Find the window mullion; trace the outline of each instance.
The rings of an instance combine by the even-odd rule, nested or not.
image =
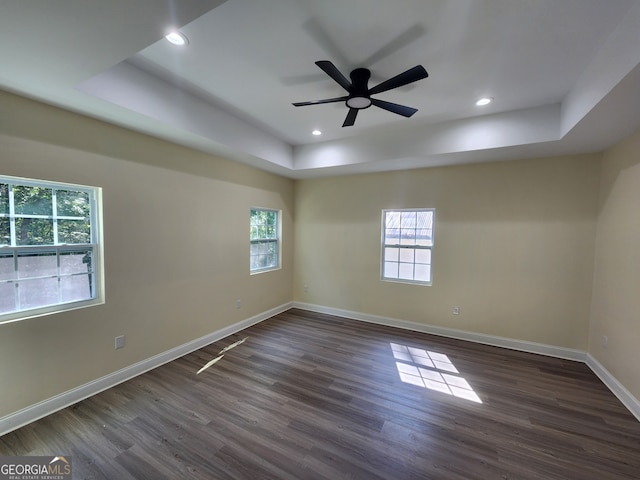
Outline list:
[[[57,209],[57,190],[52,188],[52,211],[53,233],[53,241],[54,245],[59,244],[58,237],[58,232]]]
[[[15,215],[14,188],[13,184],[9,184],[9,208],[10,230],[10,246],[17,246],[16,234]]]
[[[18,273],[18,258],[17,251],[14,249],[13,254],[14,272],[15,276],[14,283],[14,303],[16,307],[16,311],[20,309],[19,291],[20,287],[19,288]]]
[[[62,293],[61,276],[60,253],[60,249],[56,247],[56,278],[58,303],[62,303]],[[57,232],[54,230],[54,241],[58,240],[57,239]],[[54,229],[56,224],[54,219]],[[55,220],[55,210],[54,212],[54,218]]]

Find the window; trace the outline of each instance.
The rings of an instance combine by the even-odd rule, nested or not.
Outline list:
[[[434,209],[405,209],[401,210],[384,210],[382,218],[382,280],[431,285],[432,279],[431,263],[432,257],[433,239]]]
[[[28,316],[57,311],[93,303],[99,297],[98,272],[99,268],[97,199],[100,189],[7,177],[0,177],[0,322],[23,318],[28,310]]]
[[[250,214],[250,272],[255,273],[272,270],[276,269],[280,267],[280,224],[279,222],[280,212],[276,210],[253,208]]]

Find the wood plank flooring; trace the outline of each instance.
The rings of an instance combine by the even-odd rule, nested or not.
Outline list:
[[[640,424],[584,364],[402,330],[293,309],[15,431],[0,438],[0,455],[71,455],[75,479],[394,479],[500,479],[542,479],[611,480],[640,478]],[[198,376],[195,372],[227,345],[247,336],[247,341],[226,353],[223,359]]]

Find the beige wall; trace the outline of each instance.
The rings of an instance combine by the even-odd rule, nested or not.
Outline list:
[[[588,351],[612,373],[636,398],[640,398],[637,346],[640,340],[639,252],[640,238],[640,133],[604,154],[573,156],[309,180],[293,181],[11,95],[0,92],[0,174],[99,186],[103,188],[107,304],[0,325],[0,417],[293,300],[322,306]],[[382,208],[436,208],[433,287],[380,282],[380,225]],[[251,277],[248,273],[248,241],[248,212],[251,206],[283,209],[283,269]],[[116,351],[113,347],[115,335],[127,335],[127,347]],[[461,316],[451,315],[453,305],[461,306]],[[609,348],[602,348],[602,335],[609,336]],[[239,310],[234,307],[238,297],[244,304]]]
[[[297,181],[295,193],[295,229],[294,296],[296,301],[450,328],[583,350],[587,347],[600,166],[600,155],[579,156],[474,165]],[[380,281],[381,210],[389,208],[414,208],[435,207],[435,245],[433,253],[433,286],[421,286]],[[460,316],[451,315],[453,305],[462,307]]]
[[[0,174],[103,187],[106,303],[102,305],[0,325],[0,417],[207,334],[291,301],[292,253],[293,181],[50,107],[0,92]],[[251,206],[283,209],[283,268],[279,271],[249,276],[248,214]],[[126,348],[115,351],[114,336],[126,334]],[[236,299],[242,299],[242,309],[236,309]]]
[[[636,399],[640,398],[640,197],[640,132],[604,153],[595,260],[594,293],[592,302],[589,353],[609,371]],[[607,348],[603,344],[603,335],[608,337]]]

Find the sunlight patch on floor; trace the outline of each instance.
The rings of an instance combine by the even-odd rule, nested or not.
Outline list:
[[[483,403],[465,379],[459,376],[459,372],[447,356],[443,354],[394,343],[390,343],[391,349],[396,360],[396,365],[400,378],[403,382],[479,403]]]

